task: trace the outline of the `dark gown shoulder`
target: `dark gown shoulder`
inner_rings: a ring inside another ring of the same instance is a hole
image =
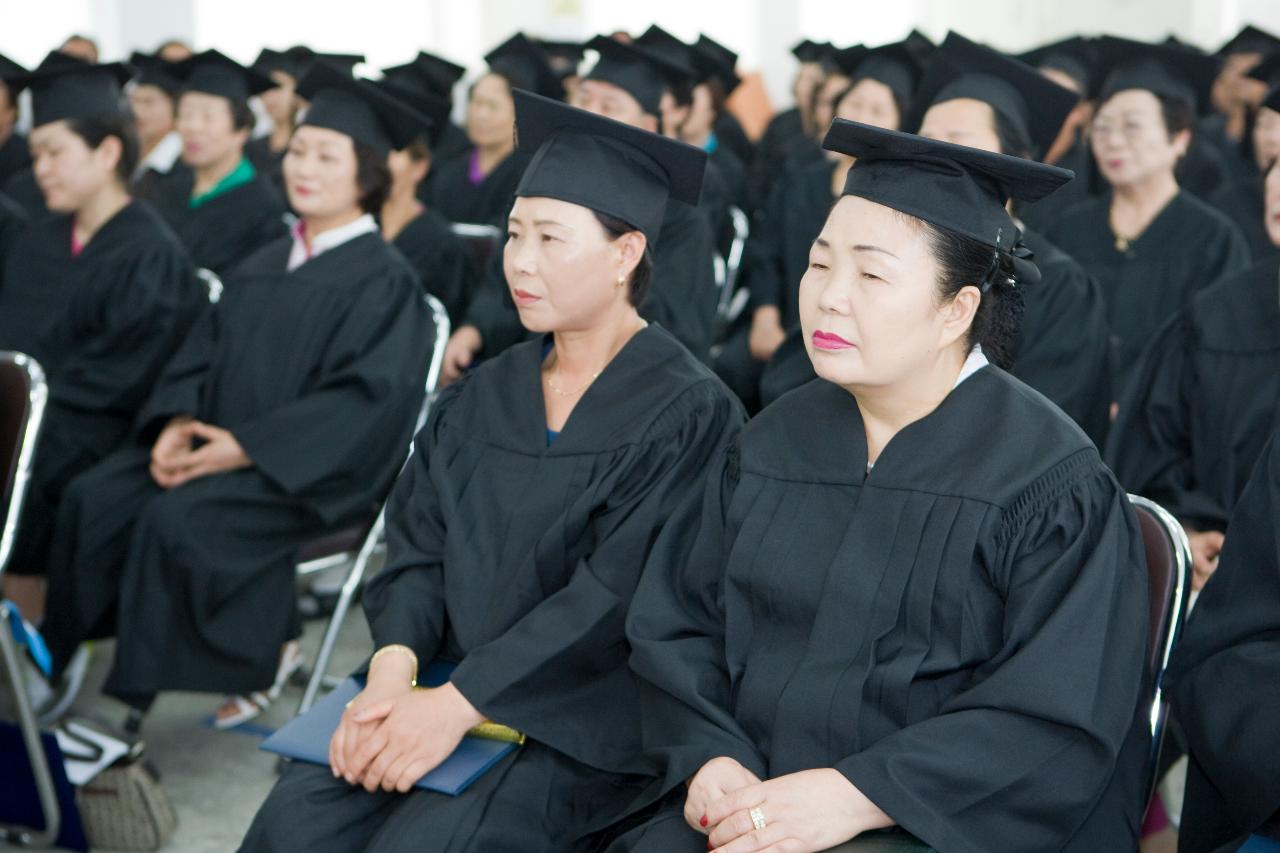
[[[471,280],[471,262],[465,246],[452,231],[448,222],[437,212],[426,208],[397,234],[392,244],[404,257],[417,274],[425,291],[438,298],[454,323],[460,323],[469,295]]]
[[[189,168],[176,168],[166,180],[156,206],[182,241],[198,268],[207,268],[222,277],[260,247],[285,234],[287,230],[283,218],[287,210],[284,200],[265,175],[258,174],[251,181],[228,190],[193,209],[189,205],[195,177]]]
[[[471,148],[434,167],[432,179],[421,190],[429,195],[423,201],[450,222],[494,224],[504,219],[509,210],[516,186],[522,174],[527,158],[517,152],[508,157],[499,164],[478,184],[473,184],[469,178]]]

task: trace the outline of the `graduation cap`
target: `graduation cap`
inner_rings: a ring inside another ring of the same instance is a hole
[[[833,52],[833,46],[828,42],[816,42],[809,39],[804,39],[792,48],[791,53],[800,63],[825,63]]]
[[[539,39],[537,43],[542,49],[554,71],[561,80],[576,74],[579,64],[583,61],[585,50],[583,43],[578,41],[563,41]]]
[[[739,58],[737,53],[704,34],[700,34],[698,40],[693,44],[693,49],[711,60],[715,64],[713,74],[720,82],[726,95],[732,93],[741,83],[741,78],[735,69]]]
[[[10,78],[27,73],[27,69],[0,53],[0,81],[7,80]]]
[[[309,57],[300,52],[305,49],[296,48],[280,51],[269,48],[263,48],[251,66],[251,68],[261,74],[268,76],[273,72],[282,72],[297,80],[301,75],[303,64],[309,61]]]
[[[1083,97],[1090,98],[1095,96],[1100,83],[1098,71],[1099,53],[1096,43],[1088,38],[1077,36],[1052,43],[1021,54],[1018,58],[1027,64],[1041,70],[1052,69],[1064,73],[1078,84]]]
[[[544,51],[522,33],[517,33],[483,57],[491,71],[506,78],[513,88],[523,88],[548,97],[563,98],[563,83],[551,67]]]
[[[28,87],[32,93],[33,126],[38,127],[59,120],[89,118],[123,113],[122,87],[134,74],[124,63],[94,64],[54,51],[49,53],[34,71],[5,78],[13,97]]]
[[[383,68],[384,80],[400,87],[436,97],[451,102],[454,87],[466,72],[464,67],[438,56],[420,51],[416,58],[409,63]]]
[[[1101,61],[1106,73],[1100,96],[1105,101],[1121,90],[1140,89],[1188,104],[1195,111],[1207,111],[1211,105],[1210,93],[1221,65],[1221,58],[1198,53],[1172,45],[1156,45],[1104,35],[1099,42]]]
[[[1247,73],[1247,77],[1261,81],[1269,85],[1280,84],[1280,51],[1265,59]]]
[[[651,247],[655,246],[669,198],[695,207],[699,201],[707,156],[703,149],[527,92],[514,91],[518,147],[534,153],[516,190],[516,195],[554,198],[586,207],[628,222],[643,233]]]
[[[330,129],[348,135],[354,140],[382,152],[403,148],[430,130],[431,120],[370,81],[357,79],[324,62],[316,62],[298,85],[298,94],[310,102],[300,124]]]
[[[426,129],[424,135],[429,145],[433,148],[439,140],[440,136],[449,125],[451,109],[451,101],[418,87],[407,85],[394,78],[386,78],[374,83],[379,89],[398,100],[430,120],[430,127]]]
[[[1280,84],[1272,86],[1263,100],[1260,106],[1280,113]]]
[[[1020,233],[1005,207],[1010,198],[1030,202],[1040,200],[1072,179],[1072,171],[1017,157],[994,153],[836,118],[823,141],[823,148],[854,157],[842,195],[857,195],[999,250],[1012,253],[1018,281],[1030,283],[1038,279],[1038,271],[1016,247]]]
[[[1038,156],[1052,145],[1068,116],[1080,100],[1079,95],[1054,82],[1023,62],[976,43],[954,32],[949,34],[933,56],[919,91],[916,107],[906,127],[919,128],[928,109],[935,104],[956,99],[974,99],[987,104],[1006,122],[1013,126],[1032,147],[1032,154]]]
[[[634,40],[634,44],[644,48],[673,65],[682,67],[688,71],[691,76],[696,76],[700,81],[714,71],[715,63],[704,55],[697,54],[690,45],[664,29],[655,24],[649,26],[641,35]]]
[[[276,87],[275,81],[265,74],[244,66],[215,50],[207,50],[170,66],[170,73],[180,81],[184,92],[199,92],[223,97],[234,102],[245,102],[249,97]]]
[[[587,48],[597,51],[600,57],[583,79],[596,80],[617,86],[630,94],[647,114],[656,116],[660,115],[660,102],[663,92],[690,85],[692,72],[686,65],[673,63],[657,53],[638,44],[625,44],[605,36],[597,36],[586,44]]]
[[[1224,57],[1234,54],[1243,53],[1256,53],[1266,57],[1280,51],[1280,37],[1252,25],[1246,25],[1232,38],[1216,51],[1216,55]]]
[[[130,56],[129,63],[138,71],[133,82],[138,85],[144,85],[153,86],[162,90],[172,99],[176,99],[182,87],[182,82],[170,71],[173,63],[154,54],[146,54],[134,51]]]
[[[872,48],[860,45],[837,51],[834,60],[844,74],[854,81],[869,78],[888,86],[902,103],[909,103],[917,86],[921,71],[919,55],[905,40]]]

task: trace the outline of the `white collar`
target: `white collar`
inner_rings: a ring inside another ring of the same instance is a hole
[[[966,359],[952,389],[953,390],[978,371],[990,363],[983,352],[980,344],[976,344],[973,348]]]
[[[365,234],[378,232],[378,226],[372,214],[366,213],[355,220],[345,225],[325,231],[312,239],[309,249],[303,237],[306,222],[299,220],[292,230],[293,244],[287,266],[287,271],[293,271],[312,258]]]
[[[171,131],[163,137],[134,170],[134,178],[139,177],[149,169],[153,170],[161,174],[169,174],[182,151],[182,141],[180,135],[175,131]]]

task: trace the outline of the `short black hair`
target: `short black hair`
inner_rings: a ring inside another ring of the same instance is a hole
[[[357,166],[356,181],[359,192],[359,204],[364,212],[377,214],[383,207],[391,188],[391,176],[387,161],[386,153],[369,145],[353,139],[353,143]]]
[[[92,149],[98,149],[106,138],[113,136],[120,140],[121,152],[115,169],[116,175],[122,185],[127,186],[137,165],[139,156],[139,145],[134,124],[130,116],[122,114],[107,114],[99,117],[66,119],[66,124],[69,130],[78,136]]]
[[[869,75],[863,75],[853,79],[849,85],[838,92],[831,102],[833,118],[838,112],[839,104],[847,97],[865,80],[871,79],[877,82],[883,82]],[[899,127],[894,129],[901,129],[901,125],[905,121],[911,106],[910,102],[894,87],[883,84],[890,90],[891,96],[899,117]]]
[[[230,99],[231,112],[233,125],[234,130],[238,131],[246,129],[252,130],[255,124],[255,116],[247,100],[234,99]]]
[[[983,243],[924,221],[923,226],[933,256],[939,267],[938,294],[941,301],[952,299],[964,286],[982,287],[988,280],[992,284],[981,296],[979,305],[967,334],[969,349],[978,344],[990,362],[1004,369],[1011,368],[1019,337],[1024,307],[1022,283],[1016,281],[1011,255]],[[993,271],[993,252],[997,263]]]
[[[1184,130],[1189,130],[1194,127],[1196,119],[1193,106],[1184,99],[1155,94],[1160,104],[1162,116],[1168,135],[1171,137]]]
[[[994,116],[995,131],[1000,147],[1000,153],[1025,159],[1031,159],[1036,155],[1043,156],[1044,152],[1034,152],[1033,145],[1026,129],[1010,121],[999,111],[993,108],[992,112]]]
[[[634,307],[640,307],[647,296],[651,286],[654,268],[651,248],[646,241],[644,253],[631,275],[628,285],[628,301]],[[640,230],[633,225],[617,217],[593,209],[594,215],[605,231],[610,241],[616,240],[624,234]]]

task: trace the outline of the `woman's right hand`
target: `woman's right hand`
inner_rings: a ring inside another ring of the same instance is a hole
[[[457,380],[472,363],[482,348],[482,337],[478,329],[472,325],[463,325],[452,334],[446,346],[439,382],[442,388]]]
[[[336,778],[343,778],[350,784],[359,784],[366,768],[356,765],[356,757],[359,746],[381,725],[382,717],[356,723],[354,717],[361,710],[396,699],[412,691],[412,673],[383,669],[379,672],[371,670],[365,687],[346,707],[330,743],[329,756],[331,770]],[[384,659],[377,663],[384,664],[390,662]]]
[[[750,353],[755,360],[762,362],[768,362],[786,339],[786,332],[782,327],[780,310],[774,306],[762,306],[754,312],[748,338],[748,346]]]
[[[708,761],[690,781],[684,811],[684,817],[689,826],[700,833],[709,834],[715,827],[708,825],[706,817],[707,807],[727,794],[760,783],[760,779],[734,759],[723,756]]]

